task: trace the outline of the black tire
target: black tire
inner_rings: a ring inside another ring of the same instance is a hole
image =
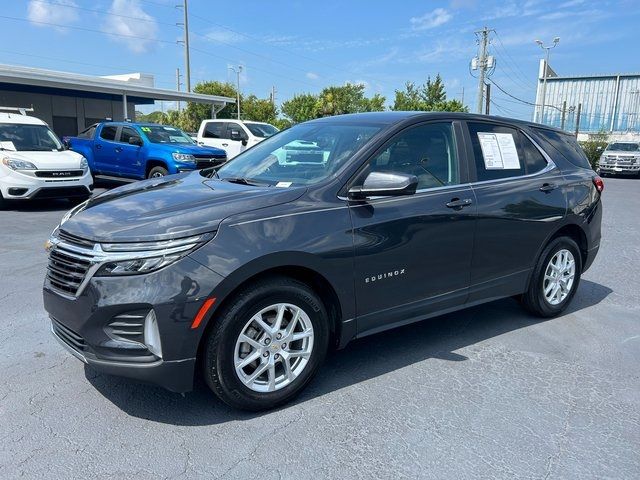
[[[168,171],[165,167],[157,166],[152,168],[149,172],[147,176],[147,178],[153,178],[162,177],[168,175]]]
[[[205,340],[203,364],[203,373],[206,383],[217,396],[228,405],[244,410],[257,411],[274,408],[288,402],[301,392],[315,374],[325,358],[329,342],[328,316],[324,304],[308,286],[296,280],[285,277],[273,277],[251,285],[233,297],[223,309],[215,314],[215,324]],[[300,308],[306,313],[313,327],[313,347],[306,366],[290,384],[271,392],[257,392],[245,385],[240,379],[235,369],[234,360],[237,339],[243,331],[248,320],[261,310],[277,303],[288,303]]]
[[[569,237],[563,237],[554,238],[546,247],[543,251],[534,269],[527,292],[523,294],[521,299],[523,305],[527,310],[535,315],[546,318],[557,316],[568,307],[578,288],[582,271],[582,260],[579,248],[575,241]],[[560,302],[556,305],[552,305],[545,297],[543,289],[545,273],[550,261],[559,251],[564,249],[569,250],[573,256],[575,263],[575,270],[573,283],[567,296]]]

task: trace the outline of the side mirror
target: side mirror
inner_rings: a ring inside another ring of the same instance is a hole
[[[62,142],[64,150],[69,150],[71,148],[71,144],[69,140],[70,139],[63,139],[63,142]]]
[[[248,142],[249,141],[245,138],[243,138],[241,142],[243,146],[246,146]]]
[[[350,199],[362,199],[373,196],[392,196],[411,195],[415,193],[418,185],[418,180],[416,176],[402,173],[384,172],[371,172],[365,179],[361,187],[353,187],[349,190],[348,195]]]
[[[131,136],[128,143],[131,145],[142,146],[143,146],[143,141],[141,137],[137,136]]]

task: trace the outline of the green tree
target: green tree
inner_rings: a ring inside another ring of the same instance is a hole
[[[269,123],[273,124],[277,117],[278,111],[274,104],[268,99],[260,99],[252,94],[247,96],[241,104],[241,117],[246,120],[250,120]]]
[[[588,141],[579,142],[586,155],[594,171],[598,166],[600,157],[608,144],[608,136],[606,132],[603,131],[596,134],[589,135]]]
[[[283,114],[293,123],[301,123],[316,118],[320,116],[317,108],[318,96],[308,93],[306,94],[299,94],[288,100],[282,103],[281,108]]]
[[[317,104],[317,109],[321,116],[326,116],[365,112],[370,111],[379,111],[384,110],[384,104],[385,98],[378,94],[370,99],[364,96],[365,85],[348,83],[342,86],[332,86],[324,88],[318,97]]]
[[[465,112],[469,110],[460,101],[453,99],[448,101],[441,76],[437,74],[433,82],[429,76],[426,83],[419,87],[412,82],[406,82],[404,90],[395,90],[395,100],[392,109],[402,111],[446,111],[455,112],[460,111]]]
[[[148,114],[144,114],[137,111],[136,114],[136,122],[152,123],[156,123],[161,124],[165,123],[165,114],[160,111],[155,111]]]

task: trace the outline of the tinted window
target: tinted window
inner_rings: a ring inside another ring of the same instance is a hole
[[[130,127],[123,127],[121,131],[120,138],[120,142],[128,144],[131,137],[139,137],[137,131]]]
[[[202,135],[206,138],[224,138],[223,133],[226,127],[224,122],[210,122],[205,125],[205,129]]]
[[[640,150],[640,144],[634,143],[618,142],[609,144],[606,148],[606,150],[615,151],[636,152]]]
[[[145,136],[153,143],[172,144],[178,144],[193,145],[194,143],[193,139],[181,130],[177,128],[169,126],[153,125],[148,125],[140,127]]]
[[[475,161],[478,181],[482,181],[520,176],[525,174],[524,160],[522,152],[518,147],[519,132],[513,128],[487,123],[468,123]]]
[[[277,128],[269,124],[251,123],[246,122],[245,125],[253,135],[257,137],[266,138],[273,135],[279,131]]]
[[[383,151],[370,160],[368,167],[360,177],[362,182],[369,172],[379,171],[401,173],[415,175],[418,179],[418,189],[434,188],[459,183],[459,173],[453,132],[451,123],[433,123],[410,128],[402,132],[395,137],[385,146]]]
[[[551,130],[536,128],[535,131],[557,152],[563,156],[566,160],[579,167],[591,169],[590,164],[584,152],[573,135]],[[547,151],[553,160],[553,152]]]
[[[227,125],[227,132],[225,138],[230,139],[235,137],[235,139],[242,138],[246,138],[247,136],[241,126],[237,123],[233,122],[229,122]]]
[[[536,147],[524,134],[520,134],[520,144],[524,158],[527,175],[538,172],[542,170],[547,166],[547,162],[545,158],[542,154]]]
[[[102,131],[101,129],[100,137],[105,140],[109,140],[112,141],[116,139],[117,126],[110,125],[108,126],[103,126]]]

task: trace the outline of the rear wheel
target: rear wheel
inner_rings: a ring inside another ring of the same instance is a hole
[[[551,241],[549,245],[545,248],[534,270],[529,288],[522,298],[523,305],[531,312],[542,317],[552,317],[561,313],[571,301],[578,287],[582,269],[581,255],[577,244],[570,237],[560,237]]]
[[[166,168],[160,166],[156,166],[151,169],[148,174],[147,178],[159,178],[168,175],[168,172]]]
[[[240,293],[216,316],[215,325],[206,341],[204,356],[204,374],[206,382],[219,398],[233,407],[255,411],[273,408],[292,400],[309,382],[325,358],[328,345],[328,317],[323,303],[307,285],[289,278],[277,277],[255,284]]]

